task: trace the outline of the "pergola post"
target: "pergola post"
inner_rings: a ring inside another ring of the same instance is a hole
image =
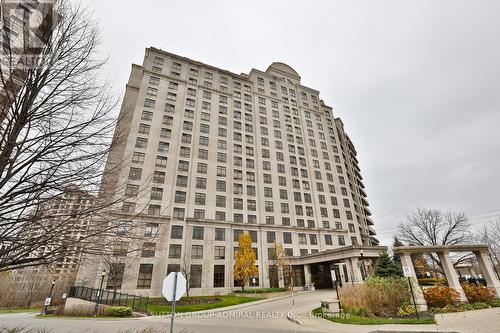
[[[460,302],[468,302],[464,291],[459,281],[458,275],[452,262],[448,251],[439,251],[437,253],[449,286],[451,288],[455,289],[459,293],[460,297]]]
[[[419,311],[427,311],[428,309],[424,296],[423,292],[419,285],[416,274],[411,257],[410,253],[404,252],[400,256],[401,263],[403,267],[407,267],[410,273],[411,287],[413,291],[415,298],[415,302],[417,307]]]
[[[497,277],[494,271],[492,264],[489,260],[487,252],[482,251],[474,252],[474,253],[479,264],[480,269],[484,278],[486,279],[487,287],[495,291],[497,297],[500,297],[500,282]]]

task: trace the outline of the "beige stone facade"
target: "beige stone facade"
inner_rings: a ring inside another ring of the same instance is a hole
[[[354,146],[345,131],[343,123],[321,99],[318,91],[302,85],[300,75],[286,64],[275,62],[264,71],[252,69],[249,74],[237,74],[154,48],[148,48],[142,65],[133,65],[123,102],[116,133],[125,134],[126,139],[112,151],[108,161],[108,171],[119,166],[120,172],[103,180],[109,196],[117,200],[125,194],[128,199],[117,208],[124,214],[137,214],[151,222],[149,233],[157,233],[146,252],[130,258],[119,289],[134,294],[160,295],[161,283],[166,273],[186,266],[191,273],[191,295],[225,293],[233,290],[233,260],[239,234],[245,230],[251,233],[259,267],[258,286],[284,285],[282,281],[272,281],[269,275],[274,242],[281,243],[289,256],[297,257],[353,245],[373,246],[377,243]],[[110,270],[96,261],[80,270],[78,283],[96,286],[100,270]]]

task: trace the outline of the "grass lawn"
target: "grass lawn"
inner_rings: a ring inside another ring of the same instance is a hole
[[[176,312],[190,312],[206,310],[229,306],[260,300],[262,298],[248,297],[241,297],[230,295],[220,295],[222,296],[217,296],[218,300],[214,300],[214,296],[204,296],[190,297],[190,302],[197,302],[197,304],[186,304],[186,298],[181,298],[181,300],[176,303]],[[158,313],[171,313],[171,303],[166,301],[164,298],[152,298],[148,306],[148,311],[153,314]]]
[[[18,308],[10,309],[0,308],[0,314],[11,313],[15,313],[32,312],[41,312],[41,308]]]
[[[244,291],[237,291],[237,293],[243,293],[247,294],[258,293],[256,294],[263,293],[268,293],[281,292],[288,291],[288,288],[259,288],[255,289],[251,288],[248,288]]]
[[[371,325],[384,324],[435,324],[435,321],[433,317],[426,316],[419,319],[413,318],[394,318],[372,317],[363,317],[349,314],[347,315],[336,317],[329,317],[323,316],[322,308],[320,307],[313,310],[312,313],[315,315],[331,321],[333,322],[345,324]]]

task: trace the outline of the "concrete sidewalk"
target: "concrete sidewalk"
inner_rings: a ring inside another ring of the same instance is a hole
[[[500,308],[495,308],[458,313],[440,314],[435,316],[437,324],[405,325],[392,324],[382,325],[356,325],[335,323],[328,320],[310,315],[312,309],[308,308],[297,308],[295,312],[295,320],[299,320],[302,324],[300,330],[328,332],[349,333],[393,332],[449,332],[472,333],[500,333]]]

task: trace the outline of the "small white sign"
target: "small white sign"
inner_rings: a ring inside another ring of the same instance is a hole
[[[173,301],[175,294],[175,301],[179,300],[184,294],[186,291],[186,286],[187,282],[185,278],[181,272],[171,272],[163,281],[162,292],[163,296],[169,301]]]
[[[403,273],[404,277],[410,277],[412,276],[410,268],[407,266],[402,266],[403,270]]]
[[[331,275],[332,281],[337,281],[336,273],[335,270],[331,270]]]
[[[49,306],[51,302],[51,298],[47,297],[49,298],[46,298],[44,304],[45,306]]]
[[[255,286],[256,280],[255,276],[253,279],[252,277],[252,282]]]
[[[65,293],[62,294],[62,299],[66,299],[67,298],[67,294]]]

